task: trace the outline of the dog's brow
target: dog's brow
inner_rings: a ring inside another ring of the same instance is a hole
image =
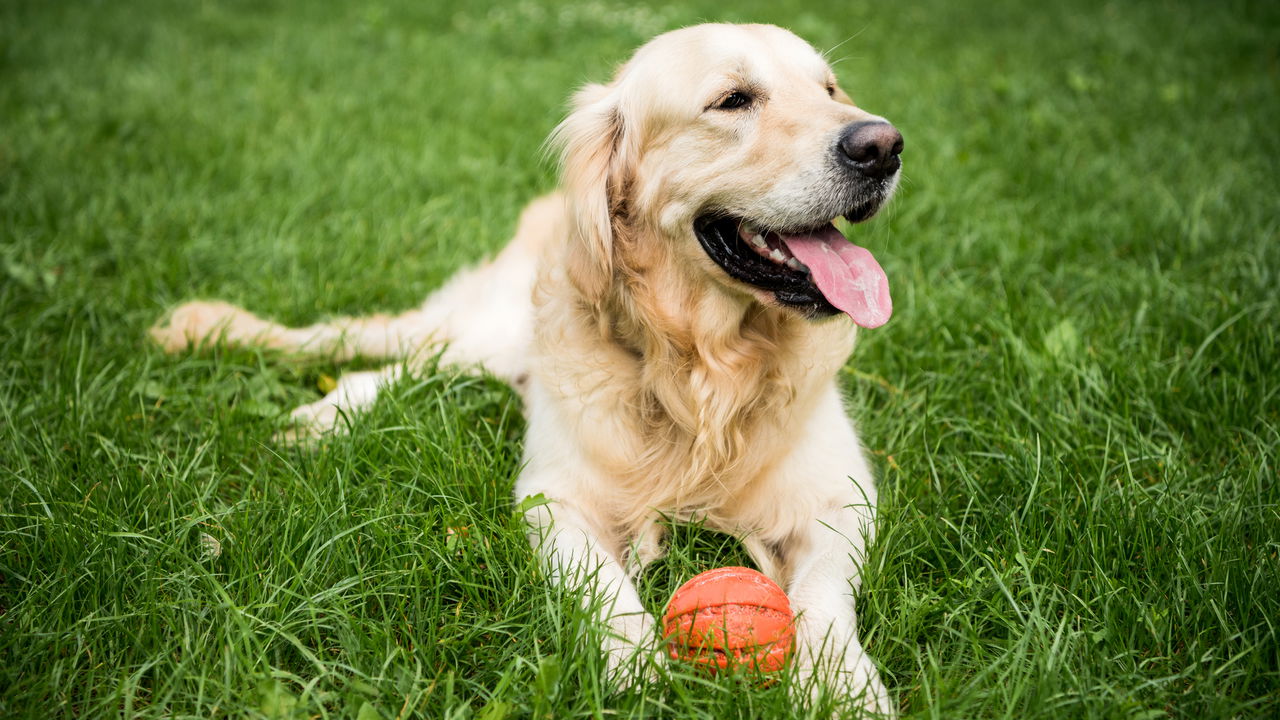
[[[740,65],[722,76],[714,85],[712,95],[717,96],[734,91],[740,91],[749,92],[755,95],[762,95],[766,88],[765,83],[746,67]]]

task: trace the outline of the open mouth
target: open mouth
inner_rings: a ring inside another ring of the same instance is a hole
[[[886,323],[892,312],[887,277],[870,252],[849,242],[830,222],[794,232],[766,230],[747,219],[721,216],[705,216],[695,221],[694,230],[705,252],[732,278],[773,294],[778,303],[811,318],[827,317],[843,311],[861,327],[874,328]],[[859,208],[844,214],[851,222],[858,222],[873,214]]]

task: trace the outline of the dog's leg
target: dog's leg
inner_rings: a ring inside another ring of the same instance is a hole
[[[746,547],[761,568],[777,579],[787,592],[797,619],[796,646],[797,690],[806,690],[816,697],[826,690],[844,703],[891,718],[895,709],[875,666],[859,642],[854,601],[866,548],[874,533],[876,493],[872,473],[852,424],[844,413],[840,396],[834,384],[820,403],[798,443],[755,498],[740,507],[739,527],[756,529],[746,537]]]
[[[178,306],[149,331],[153,340],[170,353],[207,343],[221,342],[232,346],[269,348],[292,356],[317,357],[342,362],[358,356],[373,359],[405,358],[443,346],[442,362],[463,365],[482,364],[503,379],[511,380],[522,371],[531,337],[534,259],[526,246],[513,244],[492,261],[458,272],[446,285],[430,295],[421,307],[395,315],[380,314],[362,317],[341,317],[303,327],[289,327],[260,317],[240,307],[223,301],[194,301]]]
[[[644,610],[638,592],[619,557],[622,542],[604,527],[604,523],[584,509],[569,502],[553,500],[525,512],[525,518],[531,528],[530,540],[542,557],[553,579],[562,584],[587,590],[582,603],[594,613],[599,625],[607,630],[604,646],[608,674],[622,687],[632,686],[650,675],[644,658],[656,646],[654,619]],[[526,476],[521,478],[520,488],[536,491],[537,485]]]
[[[277,437],[294,441],[339,428],[335,422],[344,413],[356,413],[373,403],[379,389],[397,379],[408,368],[439,351],[442,364],[465,366],[479,365],[523,392],[527,383],[533,320],[532,293],[539,252],[557,232],[564,212],[563,199],[556,194],[533,201],[522,214],[514,239],[492,260],[459,272],[417,308],[394,316],[345,317],[298,328],[284,326],[223,301],[192,301],[177,307],[149,331],[153,340],[170,353],[208,342],[273,349],[295,356],[315,356],[339,362],[359,356],[374,359],[402,359],[406,362],[380,370],[342,375],[336,388],[322,399],[292,411],[297,428]]]
[[[276,434],[277,441],[288,443],[306,441],[328,432],[337,432],[342,429],[338,422],[341,417],[354,415],[370,407],[375,401],[379,392],[402,376],[405,371],[405,365],[397,364],[370,371],[344,373],[339,379],[336,386],[320,400],[296,408],[290,413],[294,427]]]
[[[429,341],[431,328],[423,323],[423,309],[417,309],[393,316],[344,317],[304,327],[292,328],[261,318],[242,308],[222,301],[190,301],[176,308],[150,331],[151,338],[168,352],[173,353],[206,343],[221,342],[231,346],[256,347],[277,350],[293,356],[314,356],[344,361],[356,356],[375,358],[402,357]]]
[[[518,324],[521,317],[531,316],[529,293],[534,268],[500,264],[496,262],[461,273],[419,308],[396,316],[346,317],[295,329],[265,320],[230,303],[198,301],[183,304],[150,331],[153,339],[170,353],[206,342],[221,342],[235,346],[254,346],[277,350],[293,356],[319,356],[340,362],[358,356],[370,358],[404,358],[404,362],[378,370],[342,374],[335,388],[320,400],[294,409],[291,414],[295,426],[275,436],[282,442],[300,442],[327,432],[342,431],[337,421],[343,415],[354,415],[373,404],[380,389],[400,378],[406,369],[432,357],[431,353],[438,348],[441,363],[461,366],[481,364],[522,391],[528,345],[531,341],[530,323]],[[480,296],[488,285],[501,284],[509,294],[520,273],[527,274],[525,296],[506,297],[508,316],[504,316],[457,295]],[[435,343],[458,340],[445,346]]]
[[[512,241],[494,259],[457,272],[445,285],[430,295],[420,307],[395,315],[339,318],[295,329],[265,319],[235,305],[220,301],[191,301],[176,308],[149,331],[153,340],[170,353],[208,342],[273,349],[295,356],[314,356],[341,362],[357,356],[373,359],[411,358],[442,348],[442,363],[457,365],[481,365],[500,378],[519,386],[527,368],[533,326],[532,293],[539,253],[558,231],[564,211],[563,198],[553,194],[533,201],[523,212]]]
[[[865,538],[869,536],[873,512],[862,499],[847,497],[835,501],[799,530],[783,551],[788,596],[797,615],[797,647],[801,686],[811,683],[809,689],[817,694],[824,685],[843,700],[888,717],[894,716],[893,705],[876,667],[859,642],[853,596],[858,586]]]

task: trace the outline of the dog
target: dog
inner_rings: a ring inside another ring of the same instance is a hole
[[[345,374],[326,397],[291,414],[303,433],[330,430],[342,414],[355,414],[423,356],[485,369],[518,389],[528,417],[522,470],[515,484],[516,499],[542,495],[525,514],[532,542],[559,583],[593,582],[590,604],[606,632],[606,665],[626,684],[643,678],[645,661],[658,662],[655,620],[644,610],[632,578],[661,554],[664,520],[696,520],[739,537],[760,568],[784,587],[797,614],[797,672],[867,710],[893,715],[892,700],[858,638],[854,602],[866,545],[874,537],[876,496],[872,472],[835,380],[853,350],[856,329],[881,326],[892,313],[887,277],[869,251],[851,244],[831,223],[840,216],[853,224],[870,218],[891,198],[901,174],[902,137],[890,123],[855,106],[820,53],[789,31],[774,26],[707,24],[665,32],[638,49],[607,84],[589,84],[575,94],[571,110],[549,139],[561,158],[562,188],[525,209],[512,242],[491,261],[460,272],[416,309],[398,315],[338,319],[302,328],[284,327],[227,303],[200,301],[182,304],[150,331],[155,341],[173,353],[209,340],[343,360],[354,356],[397,360],[383,369]]]

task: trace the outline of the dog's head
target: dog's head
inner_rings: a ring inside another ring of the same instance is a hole
[[[562,149],[564,181],[576,222],[575,271],[581,287],[598,291],[609,286],[620,266],[642,275],[646,266],[674,267],[693,283],[709,276],[727,297],[793,310],[808,317],[824,317],[844,310],[859,324],[871,328],[886,321],[891,310],[885,275],[869,252],[846,241],[831,223],[839,215],[854,223],[871,218],[893,194],[900,172],[901,135],[885,120],[859,109],[838,85],[829,64],[811,46],[788,31],[773,26],[708,24],[669,32],[641,47],[608,85],[588,85],[575,96],[573,111],[553,136]]]

